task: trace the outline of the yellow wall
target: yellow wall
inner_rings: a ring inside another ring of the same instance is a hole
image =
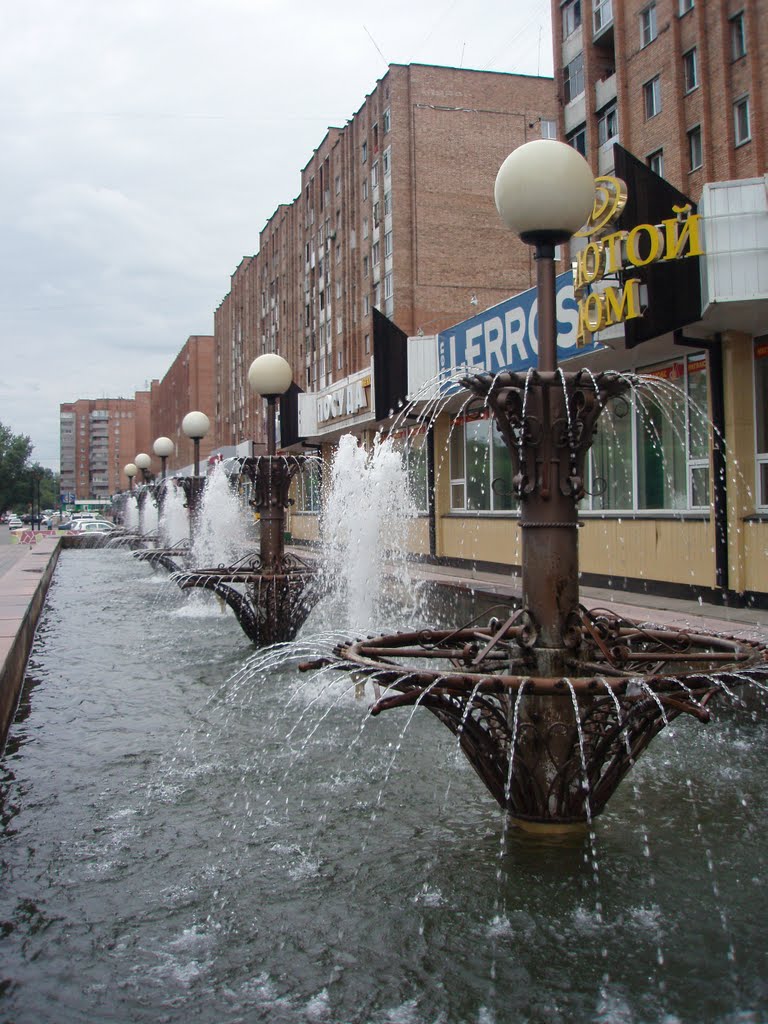
[[[584,517],[579,534],[580,569],[584,572],[713,588],[715,584],[714,527],[712,521],[664,519],[613,518],[604,520]]]
[[[728,526],[728,554],[729,588],[738,592],[751,588],[746,580],[760,567],[749,565],[746,548],[747,533],[743,518],[753,513],[755,508],[754,489],[755,467],[753,380],[753,340],[747,335],[728,333],[723,340],[725,415],[725,433],[727,448]],[[760,558],[765,561],[764,550]],[[755,589],[767,589],[763,586]]]

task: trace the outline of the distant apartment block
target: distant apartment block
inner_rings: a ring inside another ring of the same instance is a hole
[[[83,399],[60,405],[61,492],[75,494],[77,500],[106,499],[127,485],[121,469],[140,451],[145,449],[149,439],[149,392],[137,392],[134,399]]]

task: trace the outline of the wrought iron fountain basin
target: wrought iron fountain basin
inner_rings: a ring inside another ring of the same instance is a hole
[[[712,697],[734,694],[734,688],[768,678],[765,647],[751,641],[629,621],[607,610],[589,610],[579,601],[578,502],[584,497],[585,460],[607,400],[622,397],[637,382],[630,374],[554,370],[470,376],[461,382],[481,408],[490,412],[509,451],[513,469],[513,488],[520,501],[522,538],[522,606],[503,623],[373,637],[339,645],[326,663],[354,673],[357,680],[370,679],[377,691],[371,714],[407,705],[426,707],[456,735],[469,761],[495,799],[521,826],[557,829],[587,826],[602,810],[636,760],[662,728],[683,713],[706,723]]]
[[[601,812],[625,775],[660,730],[683,713],[703,723],[710,721],[709,702],[717,695],[732,696],[739,685],[768,679],[766,648],[753,641],[631,622],[608,611],[579,607],[584,639],[568,664],[572,675],[555,677],[539,674],[532,625],[526,611],[515,611],[505,623],[377,636],[338,645],[332,658],[323,662],[354,673],[357,681],[370,680],[377,695],[370,714],[407,706],[425,706],[458,737],[463,752],[498,803],[523,827],[583,827]]]

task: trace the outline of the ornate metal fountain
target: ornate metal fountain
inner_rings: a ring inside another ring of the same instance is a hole
[[[308,457],[276,455],[276,398],[291,386],[290,366],[279,355],[268,353],[255,359],[249,370],[249,381],[253,390],[267,398],[267,454],[241,459],[241,474],[250,481],[252,493],[250,504],[260,519],[260,551],[246,555],[232,565],[209,568],[186,568],[174,573],[173,578],[182,589],[196,588],[212,591],[231,607],[245,633],[255,645],[264,646],[292,640],[307,617],[316,600],[317,573],[314,565],[294,554],[285,552],[285,513],[291,502],[289,495],[292,480],[305,466]]]
[[[741,683],[768,677],[765,648],[749,641],[652,626],[624,619],[608,610],[585,608],[578,595],[578,502],[584,495],[584,465],[605,402],[628,391],[631,381],[617,373],[565,372],[557,367],[554,262],[554,246],[563,243],[587,220],[596,191],[589,166],[572,148],[556,142],[534,142],[514,152],[504,164],[497,180],[497,206],[509,225],[536,247],[540,365],[529,372],[469,375],[462,383],[492,414],[511,455],[522,530],[522,605],[504,621],[492,620],[489,625],[378,636],[339,645],[324,662],[372,680],[377,693],[371,714],[408,705],[426,707],[456,735],[466,756],[498,803],[524,828],[582,827],[599,813],[640,754],[665,725],[683,713],[707,722],[711,699]],[[538,184],[548,190],[548,207],[554,218],[539,225],[526,220],[537,204],[528,200]]]

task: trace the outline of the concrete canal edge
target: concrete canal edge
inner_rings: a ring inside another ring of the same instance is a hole
[[[62,545],[57,537],[41,537],[36,543],[24,546],[13,552],[10,563],[0,577],[0,754],[4,750],[9,730],[17,709],[24,682],[26,669],[37,625]]]

